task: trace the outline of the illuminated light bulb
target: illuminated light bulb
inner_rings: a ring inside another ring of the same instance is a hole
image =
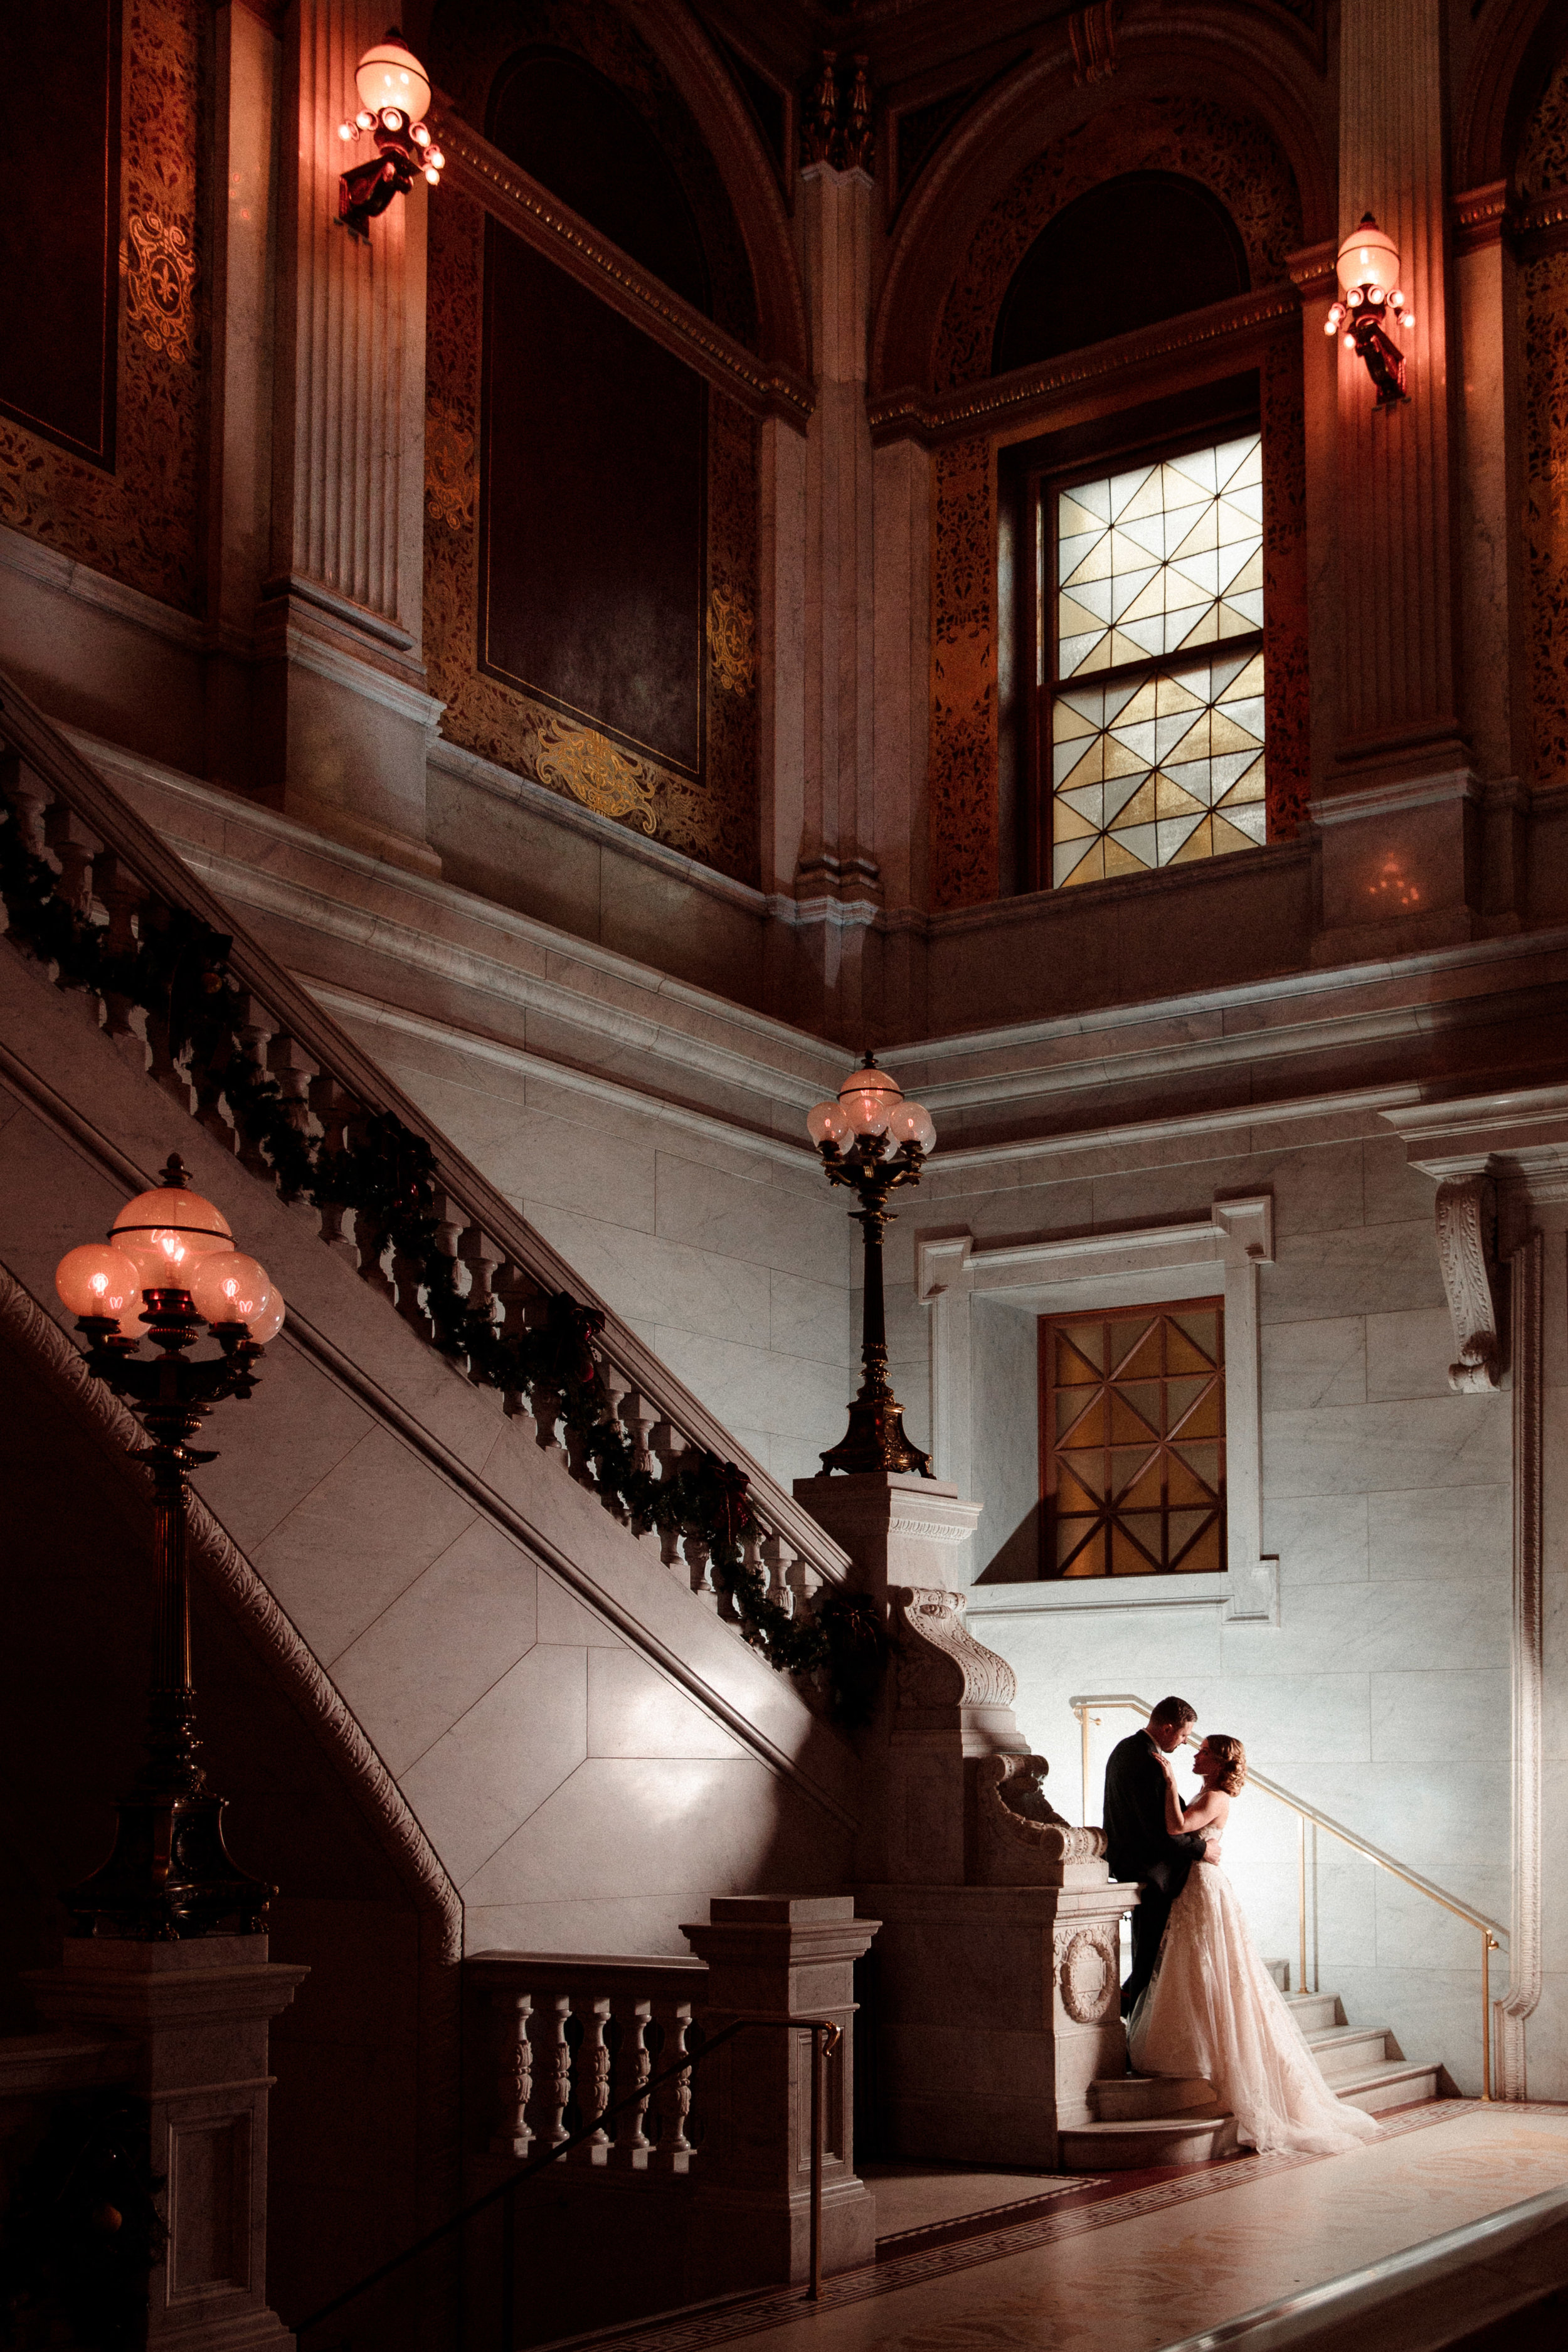
[[[1413,331],[1415,322],[1414,313],[1407,310],[1401,313],[1400,324],[1407,331]]]
[[[906,1099],[899,1104],[889,1121],[889,1142],[896,1147],[907,1144],[914,1144],[922,1153],[929,1153],[934,1145],[936,1135],[935,1125],[929,1113],[920,1103]]]
[[[1337,333],[1340,321],[1331,315],[1326,320],[1324,331],[1327,336],[1331,338]]]
[[[356,134],[355,124],[345,120],[340,124],[338,133],[341,140],[346,142],[353,140]]]
[[[405,118],[399,110],[389,107],[383,110],[381,119],[384,128],[389,131],[395,132],[403,130]]]
[[[433,166],[426,165],[423,176],[432,187],[438,186],[440,182],[440,172]]]
[[[1371,304],[1376,304],[1383,299],[1383,289],[1379,284],[1373,282],[1365,289],[1365,298]]]
[[[65,1307],[78,1318],[98,1317],[118,1320],[138,1307],[142,1286],[136,1264],[126,1250],[105,1244],[89,1244],[71,1249],[60,1262],[56,1274],[56,1288]]]
[[[1348,331],[1343,335],[1342,341],[1344,349],[1354,351],[1355,347],[1355,340],[1353,334]]]
[[[813,1143],[818,1147],[828,1141],[840,1148],[851,1139],[855,1132],[853,1123],[836,1099],[818,1103],[806,1114],[806,1129]]]
[[[233,1248],[233,1238],[227,1222],[209,1201],[189,1190],[164,1186],[141,1193],[127,1203],[116,1220],[109,1240],[135,1263],[142,1287],[187,1287],[195,1260],[202,1255]]]
[[[885,1133],[893,1110],[903,1098],[901,1089],[890,1076],[874,1067],[860,1067],[851,1072],[840,1087],[838,1101],[860,1137],[876,1138]]]
[[[411,128],[411,136],[416,144],[427,147],[430,143],[431,135],[427,126],[422,122],[416,122]]]
[[[373,110],[392,106],[416,120],[423,117],[428,109],[432,89],[425,70],[399,35],[394,33],[371,47],[360,58],[354,78],[362,104]]]
[[[1391,306],[1396,310],[1402,310],[1405,305],[1405,297],[1400,289],[1394,289],[1391,293],[1388,299]]]
[[[1347,296],[1348,306],[1352,309],[1360,306],[1363,299],[1363,292],[1359,287],[1354,287],[1350,289]]]
[[[189,1286],[195,1311],[210,1324],[249,1323],[263,1315],[271,1298],[271,1286],[265,1270],[254,1258],[232,1250],[205,1255],[195,1263]]]
[[[254,1345],[264,1346],[276,1337],[285,1321],[285,1303],[281,1293],[274,1286],[270,1292],[268,1304],[258,1314],[248,1320],[247,1327],[249,1339]]]
[[[429,150],[427,160],[430,165],[438,171],[444,169],[446,160],[442,152],[438,148],[433,147]]]
[[[373,128],[376,118],[373,111],[362,109],[354,119],[357,129],[363,131]]]

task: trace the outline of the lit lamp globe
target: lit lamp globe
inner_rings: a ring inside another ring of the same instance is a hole
[[[189,1286],[194,1310],[210,1325],[219,1327],[241,1325],[249,1332],[251,1326],[264,1318],[271,1301],[271,1286],[264,1268],[253,1258],[236,1250],[204,1255],[195,1262]]]
[[[363,108],[374,115],[391,108],[409,121],[417,121],[426,115],[432,99],[431,85],[423,67],[395,29],[362,55],[355,74],[356,88]]]
[[[1371,214],[1367,214],[1355,230],[1342,243],[1338,255],[1338,277],[1347,294],[1355,290],[1371,302],[1384,299],[1400,284],[1400,251],[1392,237],[1378,226]]]
[[[142,1283],[137,1263],[125,1250],[108,1244],[84,1244],[69,1251],[57,1267],[56,1288],[66,1308],[80,1320],[100,1319],[117,1324],[139,1307]]]
[[[109,1241],[135,1263],[142,1288],[189,1288],[196,1260],[203,1255],[233,1250],[233,1236],[227,1222],[215,1205],[195,1192],[166,1185],[135,1195],[118,1214]]]
[[[887,1134],[891,1115],[903,1099],[902,1091],[894,1078],[869,1064],[852,1071],[840,1087],[838,1098],[841,1108],[851,1122],[857,1137],[868,1141]]]

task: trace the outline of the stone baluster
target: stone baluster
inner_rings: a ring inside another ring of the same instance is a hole
[[[559,1392],[540,1382],[533,1386],[530,1407],[535,1428],[535,1441],[542,1450],[552,1451],[558,1447],[557,1426],[563,1413],[563,1401]],[[525,1310],[524,1322],[529,1328],[542,1328],[548,1321],[548,1302],[542,1295],[531,1300]]]
[[[653,2055],[650,2044],[653,2029],[652,2000],[635,1997],[622,2006],[621,2080],[618,2095],[639,2094],[637,2104],[626,2110],[615,2143],[614,2159],[626,2169],[647,2170],[655,2143],[647,2131],[651,2098],[647,2087],[653,2071]]]
[[[369,1209],[357,1207],[353,1211],[353,1235],[358,1271],[367,1286],[395,1306],[398,1303],[396,1286],[384,1265],[389,1239],[384,1218]],[[362,1106],[355,1105],[345,1124],[345,1140],[356,1145],[364,1139],[369,1116]]]
[[[776,1531],[770,1530],[761,1546],[761,1557],[765,1574],[768,1598],[787,1613],[793,1616],[796,1599],[788,1580],[789,1555],[784,1540]]]
[[[693,1533],[688,1533],[681,1538],[681,1549],[691,1591],[713,1610],[718,1611],[720,1596],[712,1573],[710,1549],[704,1540]]]
[[[651,2161],[652,2168],[668,2172],[687,2173],[695,2151],[687,2129],[691,2107],[691,2074],[687,2070],[659,2084],[657,2095],[661,2131]],[[652,2008],[662,2036],[657,2067],[662,2074],[689,2053],[692,2020],[689,2001],[660,2000]]]
[[[792,1559],[786,1571],[787,1581],[795,1601],[793,1614],[802,1619],[814,1613],[816,1596],[827,1579],[805,1558],[797,1554]]]
[[[119,857],[108,853],[95,862],[95,885],[109,917],[105,945],[110,956],[130,958],[138,948],[138,912],[149,896],[146,886]],[[127,994],[110,990],[104,998],[108,1035],[137,1075],[145,1075],[149,1061],[145,1013]]]
[[[687,1449],[686,1439],[669,1420],[661,1417],[654,1425],[650,1433],[650,1449],[658,1465],[661,1485],[668,1486],[677,1475],[681,1458]],[[666,1525],[659,1529],[661,1560],[679,1573],[684,1573],[679,1556],[680,1529]]]
[[[166,1015],[155,1009],[147,1012],[146,1031],[150,1051],[149,1076],[189,1116],[194,1116],[197,1108],[195,1089],[178,1058]],[[159,898],[150,895],[142,907],[138,928],[142,940],[167,929],[171,911]]]
[[[573,2089],[573,2062],[566,2027],[572,2013],[571,1995],[563,1993],[550,1997],[548,2008],[544,2012],[546,2026],[543,2072],[543,2095],[549,2127],[539,2136],[552,2147],[560,2146],[569,2136],[565,2117]]]
[[[633,1469],[637,1472],[646,1473],[652,1469],[648,1435],[656,1424],[657,1413],[635,1386],[627,1389],[619,1404],[619,1418],[631,1438]]]
[[[762,1565],[760,1535],[754,1527],[742,1541],[742,1570],[746,1579],[761,1584],[765,1591],[766,1580]],[[736,1624],[743,1623],[746,1614],[745,1594],[727,1587],[721,1591],[719,1598],[719,1614],[722,1622]]]
[[[498,1994],[492,1998],[500,2018],[501,2053],[499,2084],[499,2126],[490,2142],[493,2152],[519,2158],[526,2158],[533,2137],[526,2118],[532,2085],[532,2053],[529,2032],[532,2003],[529,1993]]]
[[[46,837],[45,818],[53,796],[47,785],[19,755],[8,754],[0,767],[0,788],[15,813],[23,846],[58,871],[58,859],[50,856]]]
[[[93,899],[94,861],[104,846],[79,815],[61,801],[56,800],[45,809],[43,823],[44,840],[59,870],[60,885],[58,895],[81,918],[90,918]]]
[[[505,1254],[478,1225],[467,1225],[458,1233],[458,1254],[468,1275],[468,1305],[471,1315],[481,1315],[494,1327],[496,1316],[495,1281]],[[470,1362],[469,1378],[482,1383],[482,1373],[478,1366]]]
[[[526,1310],[537,1295],[537,1286],[524,1268],[508,1259],[495,1278],[494,1289],[500,1307],[502,1338],[510,1341],[519,1338],[526,1328]],[[510,1388],[504,1391],[503,1407],[507,1414],[515,1416],[525,1412],[525,1401],[521,1389]]]
[[[591,2135],[572,2152],[572,2160],[581,2165],[604,2166],[608,2160],[612,2137],[601,2120],[610,2102],[611,2052],[607,2037],[612,2011],[609,1997],[601,1995],[578,2002],[577,2011],[584,2030],[575,2072],[575,2085],[582,2128],[594,2126]]]
[[[309,1146],[318,1129],[310,1108],[310,1087],[319,1075],[318,1066],[300,1044],[286,1032],[275,1033],[267,1050],[267,1067],[279,1087],[279,1110],[301,1143]],[[280,1179],[279,1189],[286,1202],[298,1196],[289,1190],[286,1170]]]
[[[310,1083],[309,1104],[321,1126],[323,1155],[328,1160],[344,1148],[349,1124],[359,1108],[356,1099],[331,1075],[323,1072]],[[319,1206],[321,1240],[345,1261],[357,1269],[360,1257],[353,1238],[345,1229],[345,1219],[352,1213],[337,1202],[324,1201]]]
[[[235,1024],[240,1060],[247,1072],[261,1079],[268,1076],[268,1053],[274,1032],[274,1017],[258,997],[247,991],[237,998]],[[237,1103],[230,1097],[228,1108],[232,1124],[216,1131],[230,1149],[237,1149],[241,1162],[252,1174],[270,1182],[273,1169],[257,1137],[246,1129]]]

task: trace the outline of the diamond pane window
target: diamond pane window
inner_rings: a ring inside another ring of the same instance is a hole
[[[1092,1316],[1049,1317],[1041,1318],[1045,1551],[1041,1574],[1049,1578],[1215,1572],[1225,1567],[1225,1426],[1222,1304],[1209,1299]]]
[[[1041,760],[1049,769],[1051,881],[1054,887],[1115,877],[1260,845],[1265,839],[1261,436],[1254,431],[1190,453],[1057,489],[1052,497],[1056,592]]]

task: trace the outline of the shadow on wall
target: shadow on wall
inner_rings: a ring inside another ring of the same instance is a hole
[[[257,1658],[198,1582],[193,1595],[193,1639],[205,1759],[216,1787],[232,1800],[225,1826],[239,1864],[285,1890],[272,1905],[270,1958],[308,1965],[311,1972],[273,2030],[269,2168],[269,2302],[287,2318],[308,2310],[416,2235],[416,1912],[308,1724],[268,1681]],[[138,1761],[152,1635],[151,1516],[111,1462],[18,1354],[0,1347],[0,1700],[6,1816],[0,1825],[0,2032],[38,2029],[19,1972],[58,1959],[66,1921],[55,1891],[84,1877],[107,1853],[113,1825],[108,1800],[129,1785]]]

